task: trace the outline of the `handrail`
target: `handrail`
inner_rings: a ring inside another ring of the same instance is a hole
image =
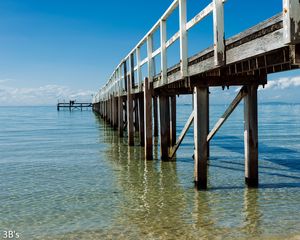
[[[180,44],[180,69],[182,78],[189,77],[188,67],[187,40],[187,32],[210,14],[213,13],[214,41],[214,66],[219,67],[225,65],[224,22],[224,4],[227,0],[214,0],[198,13],[191,20],[187,21],[187,0],[174,0],[167,10],[148,32],[120,63],[119,63],[106,83],[93,98],[93,102],[97,102],[108,99],[111,95],[119,96],[126,92],[125,82],[128,76],[131,76],[129,81],[133,82],[135,72],[137,73],[137,77],[139,89],[137,90],[142,91],[142,74],[141,67],[148,62],[148,77],[150,82],[153,81],[154,71],[154,59],[157,55],[161,54],[161,72],[160,85],[168,84],[167,69],[167,56],[166,51],[173,43],[179,39]],[[283,0],[283,38],[284,44],[291,45],[300,44],[300,37],[299,30],[296,26],[300,26],[300,16],[298,10],[300,6],[299,0]],[[165,38],[167,29],[166,22],[167,18],[179,7],[179,31],[174,34],[170,39]],[[160,47],[153,52],[153,35],[160,27]],[[140,49],[144,43],[147,45],[147,58],[141,59]],[[129,62],[133,60],[134,53],[136,56],[136,65]],[[129,67],[129,71],[125,71],[127,63]],[[129,83],[130,88],[135,87]]]
[[[188,71],[188,60],[187,43],[188,39],[187,32],[210,14],[213,13],[214,29],[214,50],[215,66],[222,66],[225,62],[224,29],[224,15],[223,4],[227,0],[214,0],[198,13],[191,20],[187,21],[187,0],[174,0],[161,17],[138,43],[117,66],[111,75],[108,81],[99,91],[94,98],[95,101],[99,101],[107,98],[111,95],[120,95],[121,93],[126,87],[124,83],[124,73],[122,74],[125,64],[130,61],[130,56],[134,54],[136,55],[136,65],[128,63],[128,65],[133,67],[133,69],[129,69],[128,73],[137,72],[137,76],[139,91],[142,91],[142,76],[141,67],[147,63],[148,63],[148,77],[150,82],[153,81],[154,71],[154,65],[153,61],[156,56],[160,54],[161,56],[161,78],[162,84],[167,84],[167,56],[166,51],[173,43],[179,39],[180,43],[180,66],[182,78],[189,76]],[[168,18],[178,7],[179,9],[179,31],[174,34],[169,40],[166,36],[167,29],[166,22]],[[160,27],[160,47],[153,52],[153,35]],[[145,43],[147,46],[147,56],[145,59],[141,59],[140,49]]]

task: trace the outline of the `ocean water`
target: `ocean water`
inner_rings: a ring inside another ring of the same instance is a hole
[[[140,146],[127,147],[126,138],[120,139],[114,131],[91,111],[63,111],[57,112],[55,107],[0,107],[0,234],[2,239],[6,231],[12,231],[15,238],[28,240],[35,239],[300,239],[300,105],[259,105],[259,167],[260,185],[258,189],[246,189],[244,183],[243,116],[243,106],[238,107],[212,141],[209,168],[209,191],[195,191],[193,183],[193,129],[190,130],[176,156],[176,161],[166,162],[159,161],[159,146],[154,147],[154,161],[144,161],[143,150]],[[178,105],[178,135],[191,111],[191,105]],[[212,126],[225,109],[225,106],[213,105],[210,110]]]

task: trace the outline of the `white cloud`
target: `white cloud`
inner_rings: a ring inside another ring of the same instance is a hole
[[[56,104],[58,100],[61,101],[69,101],[70,99],[80,101],[86,101],[90,102],[92,98],[93,91],[87,90],[73,90],[65,86],[55,85],[47,85],[39,87],[33,88],[15,88],[13,87],[0,85],[0,105],[51,105]]]
[[[300,85],[300,76],[295,76],[297,77],[289,77],[279,78],[278,80],[268,81],[268,84],[265,85],[265,88],[266,90],[271,89],[281,89],[281,90],[292,87],[299,87]]]

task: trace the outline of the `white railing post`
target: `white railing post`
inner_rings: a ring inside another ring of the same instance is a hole
[[[187,21],[187,7],[186,0],[179,0],[179,13],[180,41],[180,55],[181,67],[181,71],[182,77],[184,77],[188,76],[188,48],[187,43],[188,45],[188,39],[186,27]]]
[[[223,0],[213,0],[214,5],[213,12],[214,42],[214,57],[215,65],[217,66],[221,66],[225,64],[225,54],[224,33],[224,11]]]
[[[300,1],[298,0],[283,0],[283,18],[284,38],[284,43],[287,44],[296,44],[300,43]]]
[[[142,91],[142,78],[141,63],[141,56],[140,47],[137,47],[136,50],[137,67],[137,79],[139,87],[139,91]]]
[[[163,84],[167,84],[167,62],[166,45],[167,36],[166,27],[166,20],[161,20],[160,23],[160,33],[161,51],[161,79]]]
[[[153,63],[152,59],[153,47],[152,35],[149,35],[147,38],[147,47],[148,63],[148,76],[149,82],[152,82],[153,80]]]

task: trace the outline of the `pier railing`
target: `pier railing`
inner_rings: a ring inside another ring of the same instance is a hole
[[[189,76],[188,69],[188,36],[187,32],[213,12],[214,38],[214,60],[215,66],[222,66],[225,62],[224,29],[224,9],[223,4],[227,0],[214,0],[195,16],[191,20],[187,21],[187,0],[175,0],[161,17],[150,30],[130,52],[118,65],[107,82],[94,97],[94,103],[108,98],[110,94],[120,94],[124,91],[127,91],[127,79],[136,73],[139,91],[142,91],[142,66],[148,63],[148,77],[150,82],[153,82],[154,72],[154,58],[160,54],[161,75],[160,80],[163,85],[168,83],[167,74],[167,49],[179,39],[180,55],[180,66],[182,78]],[[166,22],[168,18],[178,7],[179,9],[179,30],[169,39],[167,39],[167,26]],[[160,29],[160,45],[157,49],[153,49],[153,34]],[[147,57],[141,60],[141,48],[143,44],[147,44]],[[130,69],[126,69],[128,64]],[[131,87],[135,86],[131,83]],[[135,56],[136,61],[133,60]]]

